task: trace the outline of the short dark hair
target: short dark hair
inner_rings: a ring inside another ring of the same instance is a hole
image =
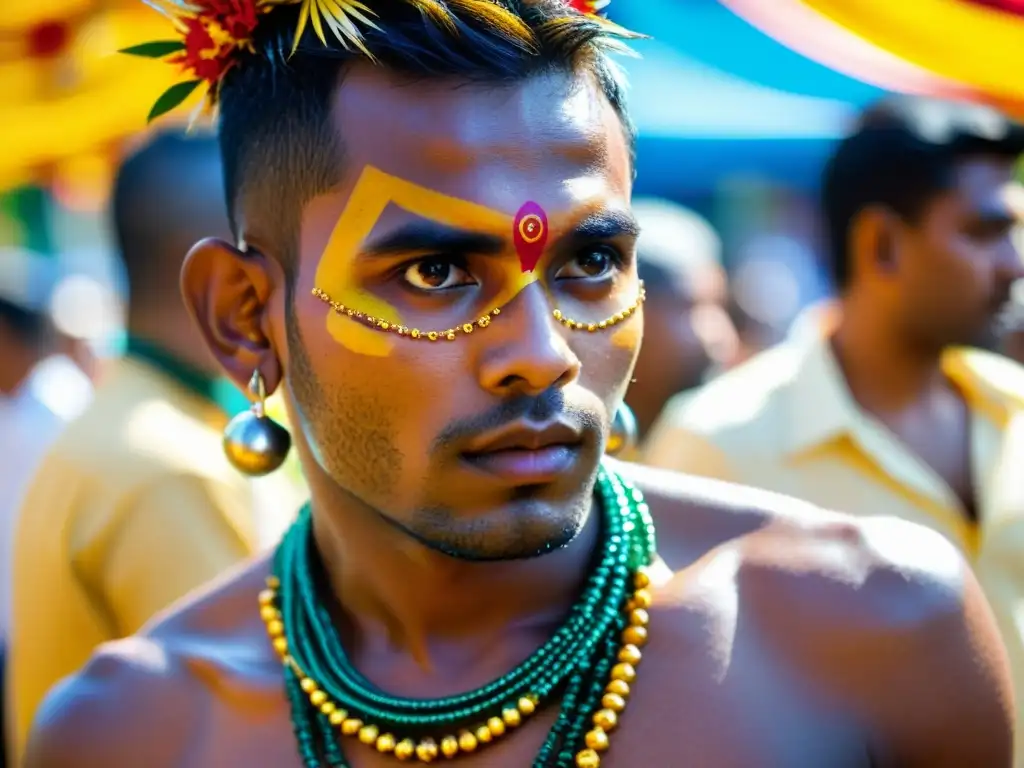
[[[118,170],[112,197],[113,227],[129,285],[130,303],[180,301],[176,286],[184,256],[195,242],[204,237],[228,234],[227,215],[222,202],[223,184],[218,144],[214,135],[169,130],[158,133],[129,156]]]
[[[337,44],[328,29],[326,47],[308,26],[295,54],[291,53],[299,9],[284,5],[262,17],[253,39],[254,53],[245,54],[226,76],[220,91],[220,138],[229,215],[237,238],[239,209],[258,216],[267,229],[262,231],[288,271],[294,259],[301,208],[309,199],[335,186],[342,153],[330,125],[330,102],[345,67],[362,55]],[[452,77],[484,83],[512,83],[545,71],[588,67],[621,119],[631,147],[635,146],[635,132],[627,113],[622,84],[606,52],[623,47],[623,39],[640,36],[572,11],[564,0],[449,0],[446,4],[406,1],[379,3],[373,20],[378,28],[364,27],[364,43],[378,64],[412,80]],[[440,8],[442,17],[427,11]]]
[[[0,298],[0,323],[8,328],[10,333],[25,347],[35,347],[42,343],[50,329],[49,315],[41,311],[34,311]]]
[[[848,251],[850,228],[857,215],[868,206],[877,205],[887,207],[906,220],[913,221],[921,215],[934,197],[949,188],[957,163],[971,156],[992,155],[1014,158],[1024,152],[1024,127],[987,107],[924,97],[898,96],[884,99],[864,112],[854,132],[841,142],[825,167],[821,195],[829,242],[833,276],[838,290],[846,289],[851,281],[850,255]]]

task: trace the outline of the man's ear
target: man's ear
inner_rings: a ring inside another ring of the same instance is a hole
[[[270,330],[270,300],[283,275],[276,263],[256,251],[250,250],[244,253],[225,241],[218,239],[207,239],[195,244],[183,263],[180,283],[184,300],[210,351],[234,382],[245,392],[254,371],[258,369],[264,378],[267,394],[273,393],[283,377],[280,359],[274,347]]]
[[[851,272],[865,276],[876,275],[890,275],[899,269],[899,219],[892,211],[880,206],[869,206],[858,213],[851,222],[848,244]]]

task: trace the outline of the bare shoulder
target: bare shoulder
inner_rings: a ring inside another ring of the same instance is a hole
[[[660,550],[674,576],[664,587],[682,612],[715,612],[721,595],[729,595],[728,608],[743,613],[736,625],[746,627],[747,641],[770,648],[832,696],[843,700],[857,720],[868,725],[870,748],[880,764],[945,766],[970,765],[1009,765],[1012,740],[1012,702],[1007,659],[992,615],[971,571],[958,550],[939,533],[893,517],[851,517],[781,495],[735,485],[635,467],[622,470],[644,493],[657,525]]]
[[[141,637],[121,640],[102,646],[82,670],[61,682],[50,692],[37,712],[26,753],[25,768],[98,768],[102,766],[144,764],[156,767],[173,764],[172,758],[162,750],[179,741],[179,732],[187,730],[190,695],[168,649],[159,641]],[[169,731],[154,741],[158,721]],[[163,714],[172,709],[175,713],[174,719]]]
[[[966,604],[976,598],[976,584],[962,556],[945,538],[930,529],[893,517],[853,517],[786,496],[735,484],[632,465],[616,466],[643,492],[657,527],[660,553],[672,572],[681,573],[690,567],[726,554],[737,562],[734,577],[738,589],[746,591],[752,605],[770,597],[784,602],[791,619],[807,618],[818,633],[834,630],[846,636],[855,624],[863,629],[919,626],[921,631],[933,631],[938,618],[962,622]]]
[[[922,526],[892,517],[855,517],[813,505],[799,499],[738,484],[618,462],[613,467],[642,491],[657,525],[660,552],[674,571],[678,570],[724,546],[741,547],[751,568],[775,568],[847,583],[856,576],[859,583],[871,573],[891,573],[908,585],[928,586],[943,594],[958,594],[966,564],[955,548],[938,534]]]
[[[182,603],[138,635],[101,645],[83,668],[54,687],[36,713],[26,755],[25,768],[108,768],[113,765],[142,765],[157,768],[180,766],[190,745],[202,731],[213,698],[236,684],[229,681],[240,669],[258,677],[262,658],[258,641],[262,632],[254,599],[268,568],[262,559],[229,574]]]

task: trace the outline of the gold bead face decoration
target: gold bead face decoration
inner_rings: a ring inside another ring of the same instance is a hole
[[[327,304],[336,314],[350,318],[374,330],[395,334],[412,340],[435,341],[453,341],[460,335],[468,335],[478,328],[487,328],[494,317],[500,315],[500,309],[496,308],[472,322],[442,330],[424,330],[390,323],[384,320],[366,314],[333,300],[327,293],[318,288],[313,288],[312,295]]]
[[[633,316],[638,310],[646,298],[646,294],[643,282],[641,280],[637,299],[630,306],[612,316],[597,322],[587,322],[566,317],[560,310],[556,309],[552,313],[555,319],[563,325],[571,330],[595,332],[609,328],[616,325]]]
[[[313,288],[312,295],[326,304],[338,315],[350,318],[373,330],[395,334],[404,338],[419,341],[453,341],[462,336],[469,335],[477,329],[484,329],[490,326],[493,319],[501,314],[501,308],[496,308],[473,321],[442,330],[424,330],[395,324],[366,314],[333,300],[327,293],[318,288]],[[582,330],[594,332],[612,327],[633,316],[645,299],[645,289],[641,280],[638,297],[630,306],[605,319],[595,322],[586,322],[568,318],[558,308],[552,311],[553,318],[570,330]],[[521,228],[528,225],[526,217],[521,224]]]

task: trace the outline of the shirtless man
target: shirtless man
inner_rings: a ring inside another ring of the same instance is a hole
[[[734,766],[1008,766],[1012,744],[1007,666],[991,618],[967,567],[942,537],[901,521],[846,519],[779,496],[600,461],[614,413],[627,386],[642,334],[630,207],[633,138],[618,82],[604,53],[615,29],[559,0],[453,3],[450,24],[397,3],[381,3],[362,41],[377,62],[338,49],[319,17],[297,54],[284,63],[298,17],[287,5],[259,17],[254,49],[229,71],[220,94],[228,191],[241,250],[218,240],[197,244],[186,264],[182,285],[211,350],[241,386],[257,369],[270,391],[283,386],[313,502],[277,552],[218,583],[135,638],[109,645],[49,698],[36,722],[27,768],[297,768],[329,764],[372,768],[455,755],[466,768]],[[591,652],[548,658],[534,653],[569,621],[581,648],[605,625]],[[494,689],[510,696],[459,722],[443,698],[470,691],[478,702]],[[660,559],[652,556],[641,491],[650,506]],[[627,470],[639,491],[616,487]],[[562,742],[545,746],[552,728],[562,728]],[[324,28],[331,56],[314,35]]]

